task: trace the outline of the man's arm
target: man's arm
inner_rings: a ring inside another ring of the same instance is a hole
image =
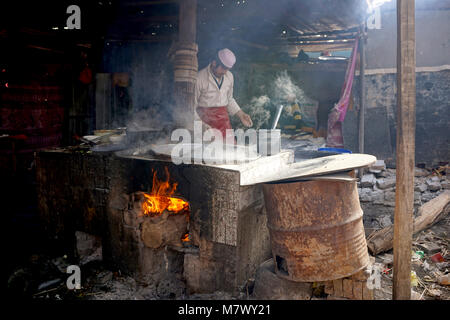
[[[235,115],[238,116],[241,121],[245,126],[250,127],[253,125],[252,121],[249,115],[243,112],[233,97],[234,78],[232,74],[230,72],[231,78],[231,85],[230,89],[228,93],[228,102],[229,102],[227,107],[228,111],[231,116]]]

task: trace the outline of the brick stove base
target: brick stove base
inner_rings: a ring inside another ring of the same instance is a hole
[[[41,216],[50,238],[55,239],[69,248],[75,243],[74,236],[77,230],[102,237],[104,261],[143,281],[151,282],[172,281],[185,281],[188,293],[210,293],[216,291],[237,292],[247,279],[254,276],[257,267],[271,256],[269,236],[261,185],[240,186],[242,170],[201,165],[175,165],[169,161],[123,158],[107,153],[97,153],[83,154],[62,149],[39,152],[36,157],[39,204]],[[188,250],[177,248],[172,245],[165,245],[159,248],[150,248],[145,245],[140,234],[142,230],[142,221],[133,216],[132,194],[151,190],[153,169],[162,174],[167,166],[172,180],[178,182],[177,194],[190,202],[190,215],[189,230],[192,247]],[[272,165],[292,160],[292,154],[278,158],[268,157]],[[259,166],[266,171],[263,160],[252,166],[253,171]]]

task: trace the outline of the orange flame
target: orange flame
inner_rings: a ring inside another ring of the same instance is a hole
[[[180,198],[174,197],[171,196],[175,193],[178,183],[174,182],[172,185],[169,183],[170,175],[167,167],[166,166],[165,171],[167,177],[167,181],[162,181],[158,179],[155,171],[153,174],[153,182],[152,189],[150,194],[144,193],[146,199],[142,204],[143,213],[148,216],[155,217],[160,215],[166,210],[173,213],[189,212],[189,203]]]
[[[189,236],[189,235],[190,234],[186,233],[181,240],[183,242],[189,242],[190,241]]]

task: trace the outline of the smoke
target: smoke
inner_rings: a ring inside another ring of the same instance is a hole
[[[252,97],[246,107],[246,111],[252,119],[254,124],[253,128],[258,129],[267,126],[270,118],[275,115],[277,107],[281,104],[285,106],[284,110],[282,112],[292,115],[291,105],[296,104],[297,103],[303,118],[308,124],[311,123],[314,127],[316,121],[317,103],[307,96],[301,88],[297,85],[294,82],[288,74],[287,69],[275,75],[269,83],[268,85],[264,85],[264,88],[268,88],[268,94]]]
[[[252,119],[254,129],[258,129],[267,122],[270,118],[270,112],[267,107],[270,102],[270,98],[265,95],[258,97],[253,97],[247,107],[247,111]]]
[[[135,112],[131,114],[127,122],[126,127],[132,131],[137,131],[162,128],[165,125],[169,124],[171,120],[167,119],[167,115],[160,111],[156,108],[148,108],[148,109]]]
[[[273,91],[273,99],[280,103],[287,102],[292,103],[301,100],[305,97],[303,90],[293,83],[292,79],[291,79],[286,70],[280,72],[276,78],[274,82]]]
[[[272,89],[273,95],[272,101],[277,105],[281,104],[285,105],[283,113],[286,113],[293,117],[296,109],[301,115],[304,124],[312,127],[316,127],[317,121],[317,116],[318,102],[307,96],[303,90],[292,81],[286,70],[284,70],[278,74],[274,82],[273,91]]]

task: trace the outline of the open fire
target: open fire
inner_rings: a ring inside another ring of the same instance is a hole
[[[173,196],[179,183],[175,182],[170,184],[170,175],[166,166],[165,170],[167,179],[164,181],[158,179],[156,171],[153,172],[153,181],[151,193],[143,193],[145,199],[142,204],[142,207],[144,215],[152,217],[156,217],[161,215],[167,210],[169,214],[181,214],[185,213],[189,214],[189,203],[181,198]]]
[[[152,218],[152,222],[148,221],[143,225],[144,241],[150,247],[159,247],[164,239],[174,244],[189,243],[189,235],[187,232],[186,225],[189,220],[189,203],[182,198],[174,196],[178,185],[178,182],[170,182],[170,174],[168,168],[165,167],[166,180],[158,179],[156,171],[153,171],[153,179],[152,190],[148,193],[143,193],[143,199],[141,207],[141,211],[144,216]],[[176,237],[171,240],[170,233]],[[174,216],[170,219],[166,219],[170,216]],[[160,233],[160,237],[156,236]]]

